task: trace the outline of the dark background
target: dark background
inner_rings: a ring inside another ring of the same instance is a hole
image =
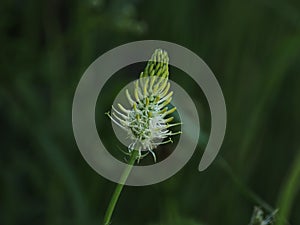
[[[191,161],[176,175],[160,184],[144,187],[126,187],[117,206],[112,224],[132,225],[136,224],[161,225],[244,225],[249,223],[254,206],[261,206],[267,215],[278,208],[278,224],[300,225],[300,198],[299,194],[300,178],[300,106],[299,102],[300,94],[300,0],[262,0],[242,1],[238,0],[206,1],[192,0],[186,1],[98,0],[76,1],[2,0],[0,4],[0,73],[1,147],[0,168],[1,172],[0,199],[0,224],[7,225],[40,224],[54,225],[65,224],[101,224],[106,207],[115,185],[94,172],[83,159],[76,145],[72,131],[71,114],[73,95],[80,78],[85,70],[98,56],[119,45],[138,40],[155,39],[173,42],[185,46],[199,55],[209,66],[215,74],[223,90],[228,110],[228,125],[225,140],[219,155],[206,172],[198,173],[197,168],[210,127],[210,112],[200,90],[184,76],[177,78],[193,97],[199,110],[203,128],[198,150]],[[102,114],[98,114],[99,124],[109,119]],[[127,78],[119,75],[119,87]],[[171,78],[176,76],[176,69],[171,69]],[[137,77],[141,70],[136,70]]]

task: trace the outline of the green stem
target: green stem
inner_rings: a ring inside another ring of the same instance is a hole
[[[124,171],[119,181],[113,194],[109,204],[105,215],[103,224],[105,225],[109,225],[114,209],[119,198],[120,194],[129,175],[131,171],[135,161],[137,158],[139,153],[137,150],[133,150],[131,154],[130,159],[127,166]]]
[[[284,185],[283,186],[279,199],[278,204],[279,211],[278,213],[276,225],[280,225],[289,224],[288,221],[287,221],[297,194],[300,189],[300,151],[299,151],[287,177],[287,179]]]

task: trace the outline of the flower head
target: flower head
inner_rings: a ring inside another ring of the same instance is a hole
[[[126,88],[126,96],[131,107],[130,109],[127,109],[120,104],[118,104],[118,110],[113,105],[111,114],[107,113],[107,114],[113,122],[127,132],[132,142],[128,147],[129,153],[133,150],[138,150],[141,158],[141,150],[151,152],[156,160],[153,150],[159,145],[172,142],[171,136],[181,133],[182,132],[173,132],[168,129],[171,127],[179,125],[182,123],[170,123],[174,118],[168,116],[176,111],[176,107],[169,108],[168,106],[172,99],[173,92],[169,91],[170,87],[170,83],[168,81],[169,72],[168,67],[169,58],[167,52],[160,49],[157,49],[149,60],[145,69],[140,75],[140,79],[134,82],[134,90],[132,94]],[[167,140],[163,139],[170,138]]]

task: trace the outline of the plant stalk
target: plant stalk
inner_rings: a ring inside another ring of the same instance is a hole
[[[113,194],[107,209],[104,219],[103,225],[109,225],[111,220],[112,215],[114,211],[116,204],[119,198],[121,192],[128,177],[137,158],[139,153],[137,150],[133,150],[131,154],[130,159],[119,181]]]

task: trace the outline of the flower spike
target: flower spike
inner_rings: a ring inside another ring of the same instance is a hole
[[[181,131],[173,133],[172,131],[168,130],[171,127],[181,125],[181,123],[170,123],[175,118],[166,116],[173,113],[176,111],[176,107],[171,108],[167,105],[171,104],[173,92],[170,89],[170,83],[168,82],[169,70],[168,66],[169,58],[167,52],[157,48],[148,62],[143,72],[140,73],[140,80],[134,83],[134,90],[131,95],[128,90],[125,91],[127,99],[131,107],[129,110],[118,104],[120,111],[119,111],[112,105],[112,113],[106,113],[112,121],[127,132],[132,142],[128,147],[129,154],[134,150],[139,150],[138,161],[150,152],[153,156],[155,162],[156,161],[156,157],[153,151],[159,145],[173,142],[170,137],[181,133]],[[147,151],[147,154],[141,154],[142,150]]]

